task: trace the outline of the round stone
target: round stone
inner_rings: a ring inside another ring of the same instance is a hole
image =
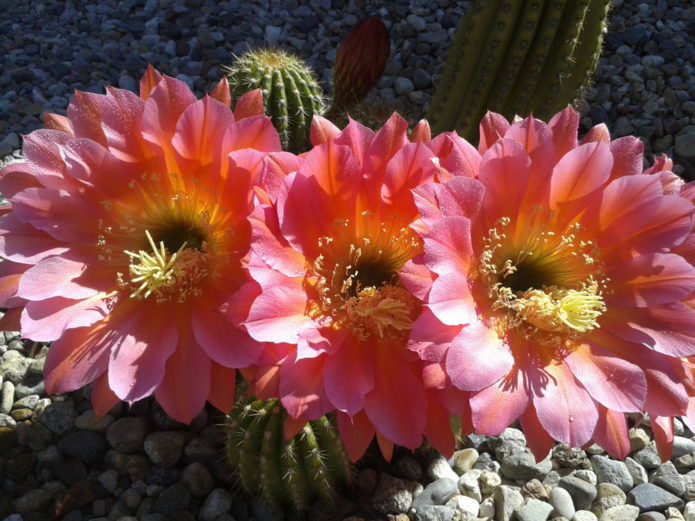
[[[549,496],[549,501],[553,508],[552,514],[555,518],[561,516],[568,519],[572,518],[575,512],[575,507],[570,493],[566,489],[559,487],[551,489]]]

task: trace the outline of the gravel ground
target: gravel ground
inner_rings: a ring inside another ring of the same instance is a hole
[[[198,95],[210,90],[220,77],[220,67],[251,46],[276,45],[295,51],[312,65],[329,93],[331,65],[339,40],[359,18],[379,13],[390,31],[392,51],[385,75],[370,95],[370,102],[405,111],[410,120],[425,114],[457,21],[471,2],[439,0],[360,1],[328,0],[293,1],[141,0],[86,2],[53,0],[4,2],[0,36],[0,157],[19,156],[20,136],[41,127],[42,112],[64,113],[73,89],[101,92],[108,83],[134,90],[147,64],[188,83]],[[94,418],[86,389],[65,395],[46,396],[41,375],[47,347],[21,339],[18,332],[0,333],[0,521],[41,521],[47,519],[117,521],[231,521],[296,519],[294,514],[273,509],[261,500],[239,494],[221,453],[221,416],[213,410],[205,410],[189,427],[169,419],[152,400],[116,408],[103,418]],[[572,450],[558,444],[546,460],[535,463],[519,430],[509,428],[501,437],[468,436],[450,463],[428,454],[397,452],[391,465],[370,457],[359,470],[357,485],[334,504],[316,503],[304,519],[329,521],[416,520],[621,521],[695,520],[695,440],[678,420],[673,460],[662,464],[656,454],[648,421],[630,431],[632,452],[624,462],[611,459],[596,447]],[[604,121],[615,137],[633,134],[644,140],[646,156],[664,152],[675,158],[677,173],[695,180],[695,8],[687,1],[656,0],[634,1],[614,0],[610,27],[596,79],[580,106],[583,130]]]

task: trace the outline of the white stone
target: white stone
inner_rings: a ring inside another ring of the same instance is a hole
[[[686,504],[684,508],[683,514],[685,521],[695,521],[695,501],[691,501],[687,503]]]
[[[460,513],[462,518],[471,517],[475,518],[479,515],[480,507],[480,503],[472,498],[461,495],[457,495],[450,499],[445,505]]]
[[[442,456],[438,456],[430,463],[427,470],[430,477],[435,481],[439,479],[446,478],[452,479],[454,482],[458,482],[459,477],[449,464],[447,460]]]
[[[478,469],[473,469],[463,474],[458,481],[458,487],[461,494],[475,500],[479,503],[482,501],[482,496],[479,484],[479,479],[481,475],[481,471]]]
[[[571,519],[571,521],[598,521],[598,519],[594,513],[590,511],[586,510],[577,510],[574,515]]]
[[[482,518],[488,518],[492,519],[495,515],[495,508],[494,501],[492,497],[487,497],[489,498],[484,499],[480,504],[478,516]]]

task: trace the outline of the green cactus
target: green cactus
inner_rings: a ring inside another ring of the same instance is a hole
[[[456,129],[465,139],[473,140],[477,138],[478,124],[487,110],[498,112],[510,119],[516,114],[524,116],[531,113],[545,120],[580,97],[598,63],[610,0],[475,0],[460,21],[436,91],[431,102],[427,117],[432,126],[433,134]]]
[[[239,478],[241,484],[248,493],[261,493],[269,502],[278,506],[291,504],[299,511],[307,509],[314,498],[332,499],[338,486],[350,484],[353,478],[353,467],[338,436],[336,426],[325,416],[306,424],[299,433],[289,440],[284,440],[284,427],[287,414],[278,399],[254,401],[252,397],[245,397],[238,401],[226,420],[226,453]]]
[[[304,152],[310,146],[309,137],[311,122],[314,114],[322,114],[325,109],[322,89],[311,69],[299,58],[282,50],[268,49],[255,49],[237,58],[234,64],[224,68],[229,82],[232,99],[236,99],[246,92],[258,88],[262,89],[265,111],[272,119],[274,125],[280,135],[283,148],[294,153]]]

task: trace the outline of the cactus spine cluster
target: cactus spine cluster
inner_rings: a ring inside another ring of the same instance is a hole
[[[610,0],[475,0],[460,21],[440,79],[438,88],[432,100],[427,117],[431,124],[433,133],[456,130],[465,138],[472,140],[477,137],[478,123],[487,110],[498,112],[510,119],[516,114],[533,114],[545,120],[580,97],[598,63]]]
[[[233,64],[225,69],[229,84],[232,99],[238,99],[242,94],[258,88],[262,90],[265,112],[270,117],[281,138],[283,149],[296,153],[304,152],[310,145],[309,138],[311,122],[314,114],[322,114],[325,109],[322,89],[311,69],[299,58],[282,50],[270,49],[255,49],[237,58]]]
[[[353,467],[338,436],[336,428],[326,416],[306,424],[299,433],[289,440],[284,440],[284,427],[287,414],[277,399],[255,401],[251,398],[244,398],[238,401],[226,421],[226,450],[228,458],[237,472],[241,485],[250,493],[261,493],[271,503],[278,505],[290,504],[300,511],[308,508],[311,501],[317,497],[328,499],[334,498],[336,487],[352,482]]]

